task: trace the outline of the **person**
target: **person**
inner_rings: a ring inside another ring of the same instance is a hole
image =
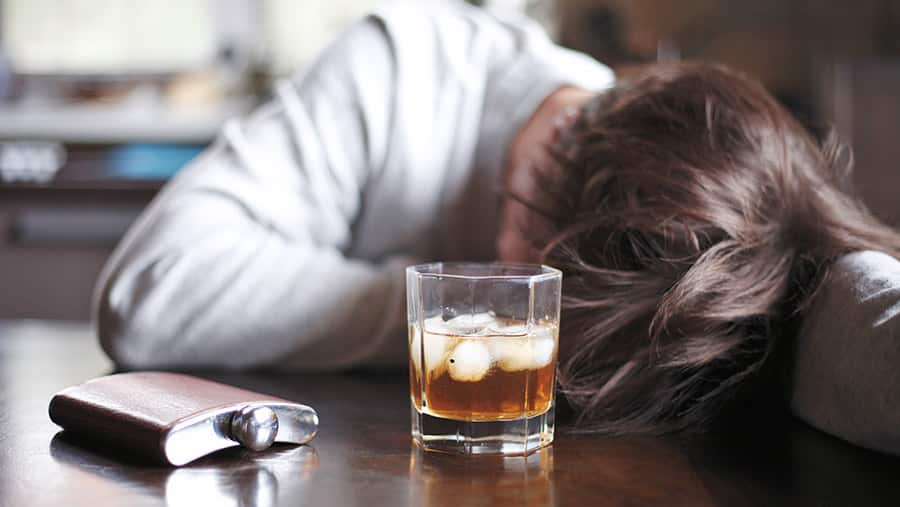
[[[564,270],[560,386],[586,428],[606,432],[664,433],[704,428],[724,406],[763,377],[778,346],[793,337],[835,260],[850,252],[872,250],[900,255],[898,233],[879,222],[847,191],[836,142],[819,145],[760,85],[719,65],[686,63],[653,65],[619,82],[607,67],[583,55],[554,45],[538,27],[527,20],[450,2],[388,3],[349,29],[309,68],[276,88],[276,100],[243,120],[230,121],[215,144],[171,181],[124,238],[101,275],[95,298],[97,329],[104,351],[125,368],[203,368],[330,369],[407,364],[403,267],[428,260],[545,262]]]
[[[434,259],[494,260],[498,213],[498,190],[511,142],[522,129],[511,152],[524,159],[547,141],[560,114],[614,83],[612,71],[584,55],[555,46],[537,25],[513,13],[496,12],[447,1],[389,2],[345,32],[309,68],[275,87],[275,100],[242,120],[227,122],[215,143],[172,180],[129,231],[101,274],[96,301],[97,329],[106,352],[125,367],[260,367],[333,369],[364,365],[390,365],[407,361],[404,266]]]

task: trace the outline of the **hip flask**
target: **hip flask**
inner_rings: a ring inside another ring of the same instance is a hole
[[[180,466],[216,451],[238,445],[253,451],[264,450],[275,442],[304,444],[315,438],[318,427],[317,412],[309,406],[187,375],[165,372],[132,372],[104,376],[60,391],[50,400],[49,413],[51,420],[75,436],[167,465]]]

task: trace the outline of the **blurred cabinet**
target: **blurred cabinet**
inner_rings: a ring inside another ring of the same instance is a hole
[[[90,301],[94,283],[105,261],[127,228],[157,192],[157,188],[85,188],[23,187],[0,186],[0,318],[34,318],[84,320],[90,318]]]

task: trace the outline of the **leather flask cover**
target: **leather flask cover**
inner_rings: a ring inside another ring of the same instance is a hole
[[[80,439],[137,457],[169,465],[180,466],[223,448],[241,445],[252,450],[261,450],[276,442],[303,444],[314,438],[318,428],[318,416],[313,408],[286,400],[187,375],[164,372],[132,372],[101,377],[61,391],[50,400],[49,411],[51,420]]]

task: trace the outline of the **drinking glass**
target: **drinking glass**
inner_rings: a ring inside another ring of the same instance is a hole
[[[426,450],[466,454],[526,455],[552,442],[554,433],[554,402],[562,273],[558,269],[539,265],[492,263],[434,263],[408,267],[406,271],[410,361],[410,391],[413,440]]]

